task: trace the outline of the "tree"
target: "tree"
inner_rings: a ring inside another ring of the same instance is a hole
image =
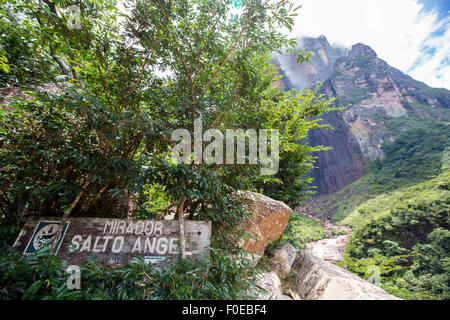
[[[134,215],[149,216],[143,209],[148,197],[147,189],[159,190],[156,195],[167,198],[172,205],[183,202],[185,211],[194,219],[209,219],[222,230],[234,228],[245,215],[245,211],[232,194],[239,189],[262,189],[282,200],[292,201],[305,184],[301,177],[311,165],[310,153],[319,149],[296,143],[305,137],[309,129],[320,126],[318,120],[309,120],[307,116],[315,116],[327,110],[329,101],[310,92],[283,92],[273,86],[278,76],[270,61],[272,52],[295,46],[295,41],[283,34],[282,29],[291,29],[296,9],[290,1],[243,0],[244,11],[237,22],[227,19],[228,1],[125,1],[122,13],[117,9],[115,1],[44,1],[10,1],[10,11],[21,15],[24,28],[32,29],[42,52],[35,55],[51,57],[54,69],[67,80],[68,87],[57,95],[34,93],[34,101],[17,101],[12,110],[2,110],[1,209],[20,224],[28,214],[81,215]],[[194,119],[201,119],[204,128],[279,129],[281,136],[281,151],[283,166],[278,177],[264,179],[259,176],[258,165],[213,166],[204,164],[176,165],[170,160],[170,151],[174,144],[169,138],[174,129],[185,128],[192,132]],[[70,17],[65,10],[70,5],[80,5],[80,29],[71,29],[67,23]],[[216,233],[216,239],[225,239],[230,232]],[[136,212],[129,199],[136,202],[140,211]],[[282,192],[291,185],[295,192]]]
[[[36,33],[26,21],[22,21],[11,11],[3,9],[0,12],[0,33],[2,36],[0,39],[0,87],[6,87],[20,85],[38,84],[44,82],[49,82],[54,81],[55,74],[52,64],[51,57],[43,52],[40,44],[36,36]]]
[[[243,0],[243,13],[236,22],[227,18],[228,1],[187,0],[124,1],[122,10],[118,10],[116,1],[69,1],[65,0],[19,1],[10,0],[4,8],[21,23],[18,27],[34,46],[32,50],[5,51],[9,66],[18,57],[49,63],[51,72],[42,77],[34,73],[11,82],[6,74],[5,83],[26,85],[57,80],[63,83],[54,93],[36,90],[26,91],[32,99],[17,99],[6,108],[0,108],[0,212],[2,226],[11,221],[20,226],[29,215],[80,216],[101,216],[158,218],[175,206],[192,219],[211,220],[213,224],[211,264],[199,266],[186,259],[153,282],[158,297],[178,297],[235,298],[248,289],[248,274],[233,257],[239,253],[235,248],[236,228],[248,212],[235,195],[237,190],[259,190],[295,205],[298,192],[308,183],[303,177],[311,165],[311,153],[320,149],[300,143],[310,129],[320,127],[319,120],[308,119],[328,110],[329,101],[311,91],[285,92],[273,85],[280,78],[270,62],[272,52],[295,46],[295,41],[287,38],[282,28],[291,30],[296,9],[291,1]],[[259,174],[261,165],[239,165],[175,164],[169,155],[176,142],[170,139],[174,129],[184,128],[192,132],[195,119],[200,119],[204,128],[215,128],[223,133],[227,129],[277,129],[280,133],[281,168],[276,176],[262,178]],[[92,270],[92,277],[105,285],[109,297],[148,297],[150,290],[132,285],[149,281],[144,267],[130,266],[123,270],[140,270],[119,286],[123,291],[117,292],[115,277],[122,279],[122,272]],[[54,287],[42,288],[43,282],[29,284],[33,277],[28,278],[13,294],[25,291],[31,295],[59,296],[67,294]],[[80,11],[79,29],[73,29],[68,21],[72,18],[65,9],[78,4]],[[1,277],[9,287],[12,277],[22,280],[24,269],[4,268],[7,276]],[[95,283],[91,283],[84,293],[68,293],[68,297],[77,296],[97,297],[106,294],[95,289]],[[20,257],[8,255],[0,265],[29,264]],[[60,284],[62,273],[52,268],[53,275]],[[18,63],[14,72],[24,74]],[[195,291],[190,290],[195,279]],[[307,58],[299,55],[299,62]]]

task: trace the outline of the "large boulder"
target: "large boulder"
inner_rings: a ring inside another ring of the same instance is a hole
[[[288,243],[277,249],[272,253],[269,261],[272,268],[277,273],[280,278],[284,279],[290,272],[297,255],[297,249]]]
[[[243,230],[253,235],[254,236],[242,242],[241,247],[246,251],[262,256],[268,244],[273,241],[278,240],[285,229],[292,213],[292,209],[282,202],[270,198],[261,194],[247,191],[240,191],[238,194],[247,206],[248,210],[252,213],[252,217],[243,222],[241,226]]]
[[[291,300],[293,299],[287,296],[282,293],[282,285],[280,280],[275,272],[271,270],[271,272],[262,273],[257,275],[255,280],[256,287],[254,291],[254,294],[257,300]]]
[[[324,261],[306,252],[299,252],[293,266],[293,272],[295,275],[291,280],[290,285],[299,295],[302,300],[398,300],[400,299],[389,294],[380,288],[335,265],[331,263]]]

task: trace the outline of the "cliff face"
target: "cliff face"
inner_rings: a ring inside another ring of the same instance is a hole
[[[301,84],[315,85],[320,81],[325,81],[320,91],[330,97],[336,97],[335,105],[344,107],[344,111],[325,114],[322,118],[335,129],[331,131],[317,130],[310,133],[309,144],[331,146],[334,150],[318,153],[317,168],[312,172],[320,195],[336,192],[364,175],[367,161],[383,158],[382,144],[387,141],[394,141],[399,132],[409,129],[407,119],[415,119],[419,120],[424,118],[450,121],[450,91],[445,89],[435,89],[415,80],[396,69],[391,67],[384,61],[378,58],[376,53],[368,46],[356,43],[350,50],[332,48],[324,36],[317,39],[308,39],[303,41],[306,50],[316,52],[309,66],[297,66],[288,71],[284,70],[291,65],[285,61],[281,64],[285,78],[284,83],[286,88],[303,88]]]
[[[333,147],[328,151],[319,153],[315,169],[313,169],[311,174],[315,179],[314,183],[317,189],[320,194],[328,194],[339,190],[350,184],[354,181],[365,175],[365,160],[357,141],[351,132],[349,125],[345,122],[340,113],[332,112],[322,116],[325,122],[330,124],[334,130],[315,130],[310,133],[308,140],[311,145],[321,145]]]
[[[407,117],[424,118],[433,117],[438,109],[444,109],[450,107],[450,91],[443,89],[433,89],[413,79],[399,71],[391,67],[385,62],[377,57],[376,53],[369,47],[362,44],[355,44],[347,56],[339,58],[336,62],[332,76],[327,80],[327,84],[324,89],[328,96],[337,96],[338,105],[347,109],[341,114],[342,118],[348,125],[351,133],[357,141],[361,151],[366,159],[375,160],[384,156],[381,146],[384,141],[388,140],[393,141],[398,132],[389,130],[386,124],[390,119]],[[385,121],[381,120],[380,116],[384,117]],[[438,116],[443,117],[445,112]]]

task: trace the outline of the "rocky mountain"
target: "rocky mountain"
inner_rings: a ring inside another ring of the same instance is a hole
[[[336,97],[335,106],[344,107],[344,111],[325,114],[322,118],[334,128],[330,131],[324,130],[313,131],[309,137],[309,144],[331,146],[333,150],[318,154],[317,167],[313,172],[319,194],[327,194],[335,192],[354,182],[366,173],[365,168],[366,162],[384,158],[382,146],[384,142],[393,142],[400,133],[410,129],[413,122],[428,119],[446,122],[450,121],[450,90],[432,88],[414,79],[394,68],[378,57],[374,50],[363,44],[355,44],[349,50],[331,46],[323,35],[322,36],[316,39],[310,38],[301,39],[300,44],[305,50],[314,52],[311,62],[300,66],[295,64],[295,59],[285,56],[274,56],[274,63],[280,67],[280,72],[284,74],[283,83],[286,89],[311,87],[324,80],[320,92],[330,97]]]

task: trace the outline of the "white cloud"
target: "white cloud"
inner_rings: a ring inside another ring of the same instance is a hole
[[[422,57],[421,63],[414,67],[409,73],[412,77],[425,82],[433,87],[439,87],[450,88],[450,65],[443,62],[447,59],[450,59],[450,29],[446,29],[443,35],[433,37],[425,40],[424,45],[431,48],[435,48],[437,52],[432,56],[426,56]],[[446,21],[442,22],[446,24]]]
[[[298,3],[303,5],[296,20],[294,31],[294,36],[314,36],[325,35],[331,43],[336,42],[348,47],[359,42],[369,45],[376,51],[379,57],[394,67],[406,73],[421,55],[421,45],[425,40],[440,48],[435,56],[410,72],[411,76],[432,86],[450,88],[449,66],[443,68],[439,71],[436,70],[440,63],[449,53],[449,44],[448,31],[445,37],[427,39],[431,33],[435,30],[438,23],[436,13],[421,13],[422,6],[414,0],[299,0]]]

